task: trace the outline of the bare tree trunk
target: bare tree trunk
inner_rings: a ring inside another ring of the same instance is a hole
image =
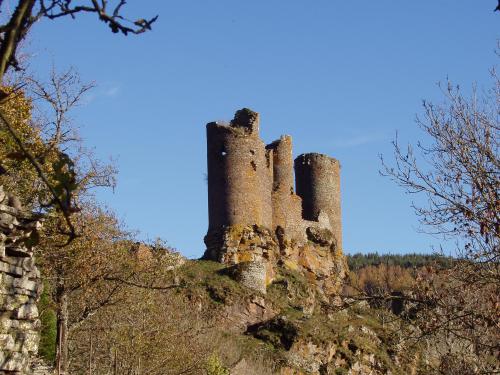
[[[15,10],[9,22],[6,26],[7,30],[3,39],[1,42],[0,51],[0,82],[1,82],[9,64],[14,59],[17,46],[19,42],[24,36],[28,28],[26,24],[32,12],[36,0],[21,0]]]
[[[67,375],[68,357],[68,303],[67,294],[63,287],[58,287],[56,301],[58,306],[57,313],[57,344],[56,363],[57,375]]]

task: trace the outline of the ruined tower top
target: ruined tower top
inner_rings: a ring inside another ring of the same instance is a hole
[[[245,133],[254,135],[259,136],[259,114],[247,108],[240,109],[236,112],[233,120],[231,120],[230,125],[231,127],[244,129]]]

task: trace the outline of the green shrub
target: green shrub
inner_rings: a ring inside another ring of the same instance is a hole
[[[206,369],[207,375],[230,375],[230,370],[225,367],[222,364],[217,354],[216,355],[215,353],[211,355],[207,361],[206,365]]]
[[[56,313],[52,306],[53,305],[49,295],[46,291],[48,286],[44,286],[44,291],[41,296],[39,304],[41,327],[39,349],[39,355],[49,364],[53,364],[55,360],[56,354],[57,321]]]

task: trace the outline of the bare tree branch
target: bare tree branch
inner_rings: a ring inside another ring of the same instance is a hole
[[[9,68],[20,69],[16,56],[17,49],[19,44],[25,37],[34,24],[44,18],[52,20],[67,16],[75,18],[77,14],[84,13],[92,13],[97,15],[98,19],[106,24],[110,28],[113,33],[122,33],[123,35],[134,34],[140,34],[145,32],[151,30],[152,26],[158,19],[158,15],[149,19],[138,19],[133,21],[126,18],[120,13],[126,4],[126,0],[119,0],[112,9],[108,9],[108,1],[84,0],[79,1],[77,0],[19,0],[12,15],[5,24],[0,25],[0,83]]]

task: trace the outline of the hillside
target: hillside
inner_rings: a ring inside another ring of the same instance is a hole
[[[119,374],[129,373],[139,365],[143,374],[177,374],[184,373],[217,375],[229,373],[234,374],[395,374],[426,373],[418,347],[411,347],[399,339],[403,326],[388,311],[372,309],[366,304],[354,304],[350,307],[329,305],[315,292],[315,288],[300,274],[282,267],[266,294],[253,291],[233,280],[219,263],[208,261],[188,261],[164,276],[164,285],[156,284],[156,290],[130,287],[122,292],[125,300],[100,312],[75,330],[72,336],[73,350],[80,353],[72,363],[72,373],[83,373],[90,360],[96,373],[108,373],[116,365]],[[93,347],[89,348],[89,332],[92,332]]]

